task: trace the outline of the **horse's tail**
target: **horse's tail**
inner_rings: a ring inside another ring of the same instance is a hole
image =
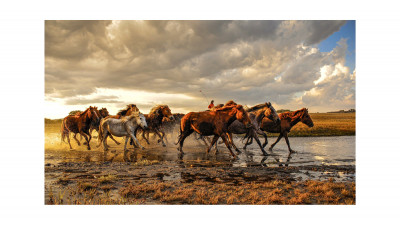
[[[185,130],[190,129],[191,123],[190,125],[191,121],[191,113],[189,113],[182,117],[182,118],[180,122],[180,133],[177,138],[178,138],[177,142],[174,144],[176,145],[178,144]]]
[[[179,142],[181,137],[183,132],[182,133],[182,129],[180,125],[180,132],[177,138],[177,140],[175,144],[176,146]]]

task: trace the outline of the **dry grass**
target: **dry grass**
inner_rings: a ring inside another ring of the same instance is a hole
[[[111,189],[115,189],[115,187],[109,185],[100,187],[86,183],[78,183],[74,192],[60,192],[57,194],[51,193],[47,204],[204,204],[208,205],[221,204],[259,204],[263,205],[274,204],[282,205],[313,204],[340,204],[351,205],[355,204],[355,183],[349,183],[315,181],[294,182],[274,181],[262,183],[247,183],[240,185],[235,185],[214,183],[203,181],[196,181],[192,183],[166,182],[160,182],[137,184],[130,183],[118,189],[119,198],[111,198],[109,193]]]

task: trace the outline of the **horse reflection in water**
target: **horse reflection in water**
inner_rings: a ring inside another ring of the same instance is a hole
[[[127,150],[126,146],[130,137],[143,149],[145,149],[140,144],[138,140],[136,139],[135,134],[139,126],[146,130],[147,126],[146,120],[143,114],[138,111],[134,111],[130,116],[123,117],[122,119],[108,118],[103,119],[100,124],[98,140],[99,140],[99,144],[103,142],[104,151],[108,150],[107,143],[106,145],[107,138],[110,134],[119,137],[125,137],[125,142],[124,149],[125,153]]]

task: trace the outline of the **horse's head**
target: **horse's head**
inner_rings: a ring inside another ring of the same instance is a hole
[[[100,113],[97,108],[98,107],[94,107],[90,106],[88,112],[88,116],[92,121],[97,122],[101,119]]]
[[[266,117],[275,123],[280,123],[280,119],[279,116],[274,108],[270,102],[266,102],[268,103],[265,103],[267,107],[266,108],[265,113],[264,111],[264,116]]]
[[[137,113],[136,120],[137,124],[143,128],[143,129],[147,129],[148,125],[147,127],[147,124],[144,114],[143,114],[138,111],[134,113]]]
[[[161,106],[160,108],[160,112],[164,118],[168,118],[170,120],[174,120],[174,118],[169,107],[166,104],[165,106]]]
[[[103,108],[99,110],[100,116],[104,118],[110,115],[109,114],[109,113],[107,109],[105,108]]]
[[[308,112],[308,109],[307,108],[303,108],[302,110],[303,112],[301,116],[301,122],[305,124],[309,127],[310,127],[310,128],[314,126],[314,124]]]
[[[242,105],[236,105],[232,108],[236,110],[236,119],[243,123],[246,127],[246,128],[250,128],[252,125],[251,121],[248,114],[245,110]]]
[[[129,104],[128,106],[127,104],[128,111],[131,113],[139,111],[138,107],[134,104]]]

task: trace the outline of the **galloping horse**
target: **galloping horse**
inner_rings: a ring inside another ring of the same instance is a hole
[[[143,139],[148,143],[146,144],[150,144],[149,139],[144,136],[149,136],[149,133],[152,132],[158,135],[163,146],[166,147],[166,145],[163,139],[164,139],[165,133],[162,128],[162,125],[163,119],[172,120],[174,120],[174,118],[169,107],[166,105],[157,105],[151,109],[149,113],[144,115],[148,124],[148,128],[147,130],[141,129],[139,130],[142,130],[142,135]]]
[[[246,137],[255,139],[261,150],[264,155],[267,155],[267,152],[265,151],[258,138],[256,131],[260,129],[261,122],[264,118],[268,118],[270,120],[276,122],[274,123],[279,123],[280,121],[279,117],[274,108],[270,102],[265,103],[256,105],[245,110],[249,113],[249,118],[250,118],[254,129],[249,130],[244,124],[238,121],[234,121],[228,128],[228,133],[227,133],[230,142],[237,152],[240,152],[234,143],[232,138],[232,134],[246,134]]]
[[[214,135],[211,145],[207,148],[207,154],[211,148],[220,136],[229,150],[232,156],[236,158],[236,155],[232,151],[226,133],[228,132],[228,128],[236,119],[243,123],[247,127],[251,127],[251,121],[247,113],[244,109],[242,105],[230,105],[213,111],[193,112],[188,113],[182,118],[181,122],[179,138],[177,144],[179,143],[178,151],[183,154],[183,150],[182,149],[185,138],[187,137],[195,131],[203,136],[207,136]]]
[[[288,134],[293,126],[295,126],[298,122],[302,122],[310,128],[314,126],[313,122],[306,108],[301,109],[293,112],[288,112],[280,113],[279,116],[281,121],[280,123],[276,123],[271,120],[267,118],[263,119],[260,127],[261,130],[272,133],[278,133],[280,134],[275,143],[273,143],[269,149],[272,151],[273,147],[279,142],[282,137],[285,137],[286,142],[288,146],[289,152],[295,152],[291,148],[289,143]],[[263,132],[261,132],[262,135],[266,138],[266,134]]]
[[[116,115],[111,116],[109,115],[102,118],[110,118],[119,119],[125,116],[127,116],[131,115],[136,112],[140,112],[139,111],[138,107],[134,104],[128,104],[125,109],[120,110]],[[120,143],[114,139],[113,135],[110,134],[109,136],[118,146]],[[101,143],[100,142],[97,146],[97,147],[100,146]],[[136,137],[136,132],[135,135]],[[107,113],[108,114],[108,110]]]
[[[85,138],[88,150],[90,150],[90,145],[89,143],[91,139],[91,135],[89,132],[89,130],[92,124],[97,124],[100,119],[100,114],[96,107],[89,106],[91,107],[88,108],[83,112],[78,115],[71,115],[64,118],[62,124],[61,130],[62,136],[62,140],[63,142],[66,136],[71,150],[72,148],[70,141],[69,134],[70,132],[74,133],[74,138],[77,142],[79,146],[80,144],[79,142],[76,138],[76,134],[80,134],[81,135]]]
[[[108,150],[107,143],[106,145],[107,137],[111,134],[120,137],[125,137],[125,143],[124,150],[126,153],[127,149],[126,147],[129,137],[132,138],[143,150],[143,148],[138,141],[135,136],[136,131],[139,126],[145,129],[147,126],[146,120],[143,114],[138,111],[134,111],[130,116],[126,116],[120,119],[110,118],[106,118],[101,121],[99,129],[99,135],[98,137],[99,143],[103,142],[104,151]]]

